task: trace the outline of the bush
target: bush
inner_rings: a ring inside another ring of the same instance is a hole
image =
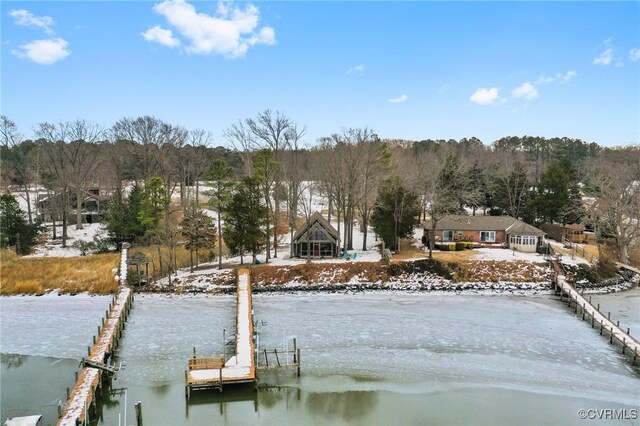
[[[457,251],[461,251],[465,249],[466,247],[466,243],[464,242],[456,242],[455,245],[455,250]]]

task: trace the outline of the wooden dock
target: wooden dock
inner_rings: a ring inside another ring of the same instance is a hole
[[[599,306],[593,306],[589,301],[569,283],[562,267],[562,266],[557,258],[552,258],[551,262],[553,269],[552,284],[555,292],[560,294],[560,301],[566,300],[569,307],[573,306],[575,314],[581,317],[583,321],[589,321],[592,328],[599,328],[600,335],[605,335],[609,337],[609,344],[619,344],[622,348],[622,354],[630,357],[634,366],[640,359],[640,342],[631,336],[629,327],[624,331],[620,326],[619,321],[615,323],[610,319],[610,312],[606,316],[599,310]]]
[[[255,353],[254,330],[250,272],[247,268],[237,270],[237,298],[236,321],[236,352],[227,360],[224,355],[213,357],[196,358],[195,354],[189,361],[188,368],[185,372],[186,384],[186,394],[189,398],[191,390],[218,388],[221,392],[224,385],[244,383],[256,383],[256,370]]]
[[[127,247],[122,250],[121,259],[121,287],[116,297],[114,297],[102,321],[102,325],[98,327],[98,335],[93,337],[93,347],[88,347],[88,354],[83,363],[83,369],[77,376],[75,386],[71,392],[67,389],[68,397],[58,422],[58,426],[74,426],[88,423],[96,417],[96,392],[102,390],[104,376],[117,371],[117,367],[108,364],[107,359],[112,355],[118,344],[133,300],[133,294],[130,288],[126,286],[127,264]]]

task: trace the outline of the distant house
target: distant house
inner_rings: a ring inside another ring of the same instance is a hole
[[[319,212],[315,212],[311,217],[307,225],[303,228],[296,232],[292,240],[294,256],[302,258],[313,258],[338,257],[338,249],[339,235],[337,231]]]
[[[534,252],[541,243],[545,234],[542,230],[509,216],[479,216],[449,215],[436,222],[435,237],[437,242],[452,242],[461,241],[477,243],[483,246],[501,246],[524,252]],[[432,229],[431,221],[427,221],[423,224],[424,232],[424,242],[428,243]]]
[[[81,207],[81,212],[83,223],[97,223],[102,221],[107,211],[112,197],[110,195],[100,194],[99,188],[92,188],[83,192],[83,197]],[[42,222],[61,221],[62,217],[63,193],[57,193],[52,195],[41,195],[37,203],[38,213],[39,217]],[[68,219],[70,224],[74,224],[76,220],[76,216],[77,196],[75,191],[68,191],[69,202]]]
[[[564,225],[553,223],[551,224],[546,224],[542,225],[542,229],[552,238],[559,242],[563,242],[568,241],[574,243],[585,243],[587,240],[587,236],[585,233],[586,227],[581,224],[572,224]]]

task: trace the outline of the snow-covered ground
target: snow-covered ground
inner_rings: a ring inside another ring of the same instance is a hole
[[[525,253],[509,249],[493,248],[480,248],[476,249],[473,249],[473,255],[470,260],[484,260],[507,261],[517,261],[540,262],[545,262],[543,255],[535,253]]]
[[[58,240],[51,242],[52,234],[52,230],[48,227],[47,236],[47,241],[42,245],[36,246],[33,254],[25,257],[66,257],[81,256],[80,250],[71,246],[77,241],[93,242],[95,237],[102,238],[106,238],[107,231],[103,224],[97,223],[93,224],[84,224],[82,229],[76,229],[76,225],[71,225],[67,227],[68,238],[67,243],[67,247],[63,248],[61,244],[62,227],[57,225],[57,234]]]

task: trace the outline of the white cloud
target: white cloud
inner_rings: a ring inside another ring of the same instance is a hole
[[[573,70],[570,70],[563,74],[560,73],[556,74],[556,78],[560,81],[563,82],[567,82],[576,77],[577,76],[577,72]]]
[[[610,65],[613,59],[613,49],[610,47],[608,47],[599,55],[595,58],[594,57],[593,63],[597,65],[604,65],[602,66]]]
[[[42,29],[48,34],[53,34],[52,25],[53,27],[54,22],[52,18],[48,16],[35,16],[29,11],[25,9],[16,9],[18,10],[13,10],[8,14],[14,18],[14,24],[21,26],[33,26],[38,27]]]
[[[275,44],[275,32],[272,27],[264,26],[258,30],[259,12],[258,8],[252,5],[248,5],[243,9],[232,6],[231,2],[219,2],[217,8],[215,16],[197,12],[195,7],[184,0],[166,0],[153,6],[154,11],[166,18],[168,23],[175,28],[180,35],[188,40],[189,44],[186,48],[187,53],[200,54],[205,55],[215,53],[222,54],[232,57],[241,57],[245,55],[249,48],[259,44],[270,45]]]
[[[499,89],[494,87],[488,89],[484,88],[480,88],[474,92],[469,100],[480,105],[491,105],[502,100],[499,96]]]
[[[145,32],[141,33],[145,40],[150,42],[154,42],[170,47],[175,47],[180,45],[180,40],[174,37],[172,31],[167,29],[163,29],[159,24],[149,29]]]
[[[527,100],[533,100],[539,96],[537,89],[529,82],[524,82],[523,84],[514,89],[511,93],[513,97],[517,98],[521,98]]]
[[[401,95],[395,98],[388,99],[388,102],[393,103],[404,103],[406,100],[407,102],[408,96],[405,94],[401,94]]]
[[[547,77],[543,75],[542,75],[536,80],[535,84],[547,84],[552,83],[555,81],[554,77]]]
[[[68,49],[68,42],[61,38],[55,38],[57,39],[37,40],[20,46],[18,50],[12,50],[12,54],[20,58],[28,59],[39,64],[50,65],[69,56],[71,52]]]
[[[640,60],[640,48],[634,48],[629,51],[629,57],[632,62],[635,62]]]
[[[539,76],[537,80],[533,84],[537,85],[555,83],[553,82],[564,83],[569,81],[577,76],[577,72],[575,70],[571,70],[564,73],[556,73],[555,76],[547,76],[543,75]]]
[[[348,69],[346,73],[347,74],[361,74],[364,70],[364,65],[360,64],[358,65],[357,65]]]

